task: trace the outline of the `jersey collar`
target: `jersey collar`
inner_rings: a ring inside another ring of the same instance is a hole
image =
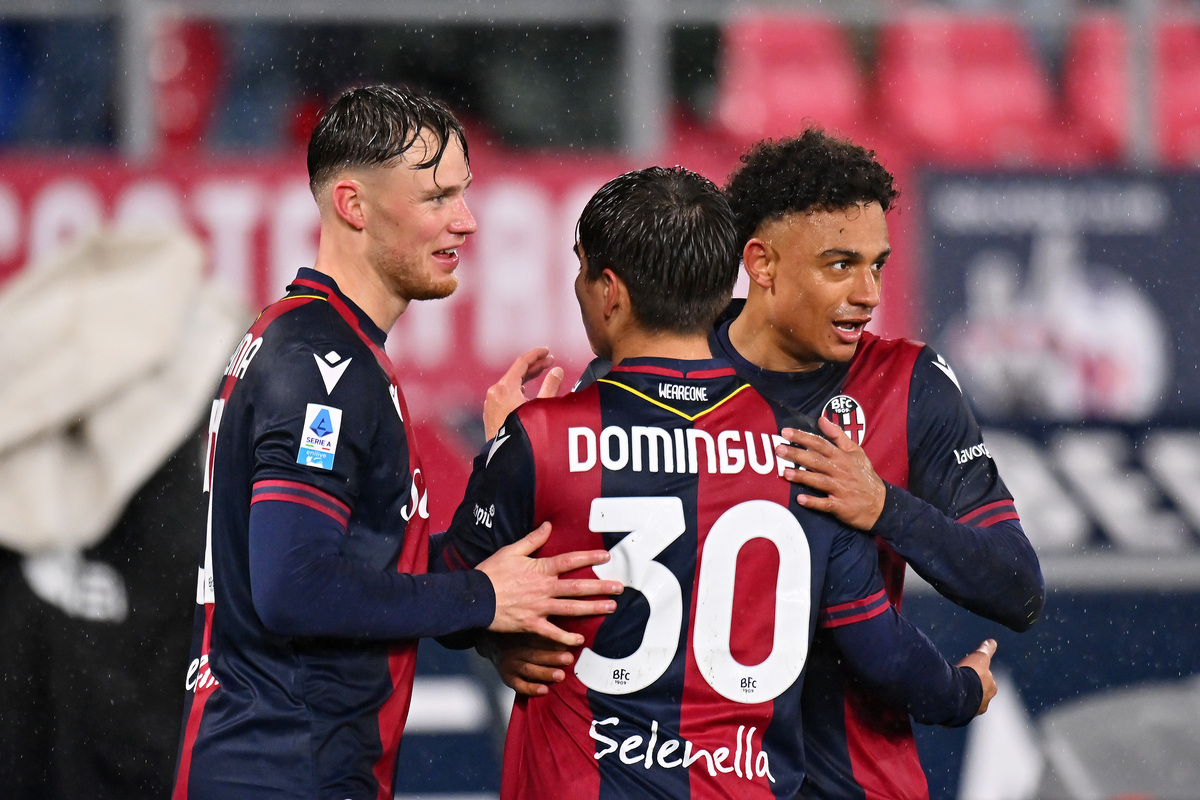
[[[386,343],[387,333],[381,330],[361,308],[342,292],[333,278],[326,274],[311,268],[300,268],[295,279],[317,283],[344,302],[356,318],[360,329],[365,336],[380,347],[384,347]],[[310,287],[299,287],[292,285],[288,287],[289,292],[298,289],[305,291],[311,291]]]

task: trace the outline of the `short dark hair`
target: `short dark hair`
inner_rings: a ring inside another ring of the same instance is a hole
[[[635,317],[647,330],[689,333],[708,329],[729,301],[738,273],[739,247],[734,230],[733,217],[726,198],[711,180],[678,166],[673,168],[655,167],[625,173],[604,185],[587,203],[577,225],[578,244],[587,260],[587,279],[596,280],[605,269],[611,269],[628,287]]]
[[[437,150],[415,166],[422,169],[437,167],[452,136],[458,140],[466,157],[467,143],[463,128],[450,109],[441,102],[403,87],[372,85],[348,90],[338,97],[324,114],[310,136],[307,158],[310,187],[314,193],[339,170],[346,167],[387,165],[402,156],[410,149],[422,130],[429,130],[437,140]]]
[[[763,223],[797,213],[841,210],[860,203],[877,202],[886,213],[900,194],[893,184],[893,177],[877,160],[874,152],[847,140],[828,135],[818,128],[808,128],[799,137],[759,142],[740,157],[741,165],[731,175],[724,191],[733,210],[740,245],[746,243]]]

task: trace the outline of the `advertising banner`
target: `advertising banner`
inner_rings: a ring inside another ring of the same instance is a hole
[[[906,594],[905,612],[949,654],[966,652],[987,636],[1000,641],[995,663],[1002,689],[986,715],[961,732],[918,730],[919,743],[933,798],[971,800],[986,798],[1181,797],[1180,782],[1194,781],[1198,736],[1193,715],[1178,721],[1171,711],[1200,698],[1195,622],[1200,600],[1200,339],[1194,332],[1200,288],[1200,174],[971,175],[934,173],[923,176],[923,336],[950,362],[985,429],[986,446],[1015,498],[1023,526],[1039,552],[1049,592],[1040,622],[1021,636],[964,611],[917,583]]]
[[[1120,552],[1165,554],[1195,551],[1200,541],[1200,339],[1192,330],[1200,294],[1200,227],[1200,175],[971,176],[933,173],[924,179],[923,328],[930,343],[950,362],[987,431],[987,442],[1017,500],[1022,520],[1041,553],[1107,548]]]
[[[390,335],[388,344],[414,414],[450,416],[467,407],[474,415],[486,389],[522,351],[548,345],[573,382],[591,356],[580,322],[572,284],[578,268],[573,249],[575,220],[589,196],[606,181],[625,171],[655,164],[683,164],[722,185],[737,161],[737,149],[692,148],[643,162],[621,154],[508,152],[472,144],[471,163],[476,179],[466,197],[480,227],[462,251],[459,291],[444,301],[413,303]],[[302,151],[258,159],[199,156],[139,167],[99,156],[0,158],[0,282],[47,257],[78,236],[101,227],[181,227],[193,233],[206,248],[209,272],[254,312],[279,297],[299,267],[312,265],[317,243],[318,211],[308,188]],[[907,229],[913,215],[890,215],[894,256],[888,264],[888,291],[893,311],[876,314],[876,332],[908,332]]]

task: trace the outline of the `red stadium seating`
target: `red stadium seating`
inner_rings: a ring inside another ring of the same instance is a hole
[[[1082,16],[1068,36],[1063,78],[1064,102],[1068,115],[1106,160],[1120,162],[1129,143],[1132,87],[1129,65],[1130,38],[1123,19],[1115,14],[1096,13]],[[1200,166],[1200,19],[1171,18],[1163,22],[1156,30],[1151,90],[1154,98],[1153,125],[1160,157],[1165,166]]]
[[[859,67],[843,29],[835,21],[813,16],[758,13],[735,17],[726,24],[722,34],[716,108],[717,128],[741,142],[796,134],[809,124],[818,124],[827,131],[853,137],[864,121],[865,86]]]
[[[877,60],[876,101],[881,121],[893,136],[907,140],[928,159],[939,163],[971,166],[1014,165],[1063,160],[1062,132],[1050,83],[1027,34],[1013,18],[1000,16],[977,16],[936,12],[913,12],[881,27]]]
[[[1158,30],[1158,56],[1157,63],[1160,73],[1156,81],[1157,94],[1156,117],[1161,155],[1164,164],[1170,166],[1200,166],[1200,19],[1176,19],[1164,23]]]
[[[212,117],[223,72],[221,42],[214,24],[196,21],[170,20],[159,24],[154,43],[155,52],[151,62],[155,93],[155,119],[160,142],[164,151],[170,152],[190,149],[200,144]]]
[[[1063,101],[1066,114],[1101,160],[1116,163],[1122,160],[1128,141],[1130,99],[1129,72],[1127,67],[1128,41],[1122,19],[1112,14],[1095,13],[1082,15],[1068,32],[1063,69]]]

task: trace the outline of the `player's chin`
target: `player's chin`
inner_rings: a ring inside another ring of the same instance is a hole
[[[825,351],[821,355],[823,360],[829,363],[842,363],[850,361],[853,357],[857,348],[857,343],[834,342],[827,344]]]
[[[414,300],[428,300],[447,298],[456,290],[459,284],[459,279],[457,275],[449,274],[444,274],[427,280],[422,286],[415,289],[409,299]]]

